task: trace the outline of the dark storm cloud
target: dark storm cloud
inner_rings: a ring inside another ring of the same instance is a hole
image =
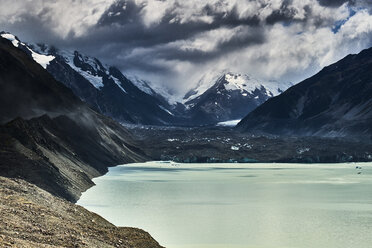
[[[154,73],[165,74],[169,73],[169,67],[165,65],[154,63],[153,58],[153,54],[150,53],[143,56],[126,58],[124,59],[125,63],[120,62],[119,63],[117,59],[112,60],[112,65],[127,71],[136,70],[145,71],[150,73]]]
[[[372,0],[274,0],[190,0],[186,1],[168,0],[90,0],[78,1],[74,0],[54,1],[38,0],[28,1],[0,0],[6,2],[1,6],[18,6],[18,10],[11,12],[0,9],[0,25],[27,41],[36,42],[44,42],[61,48],[75,49],[98,58],[106,63],[115,65],[124,71],[141,71],[145,77],[147,73],[164,75],[165,80],[177,80],[185,70],[197,74],[196,69],[236,67],[241,73],[248,69],[259,70],[258,65],[264,65],[263,72],[277,78],[288,74],[287,70],[300,71],[319,65],[320,56],[332,57],[327,52],[337,54],[337,46],[349,47],[348,43],[340,43],[342,39],[356,40],[354,34],[356,30],[353,26],[336,37],[329,37],[343,30],[341,26],[351,19],[358,19],[357,14],[372,10]],[[368,25],[362,24],[363,19],[359,19],[352,24],[362,26],[359,36],[368,36]],[[165,77],[171,74],[175,77]]]
[[[290,0],[286,0],[284,1],[283,1],[280,8],[276,10],[273,11],[271,15],[269,15],[266,19],[266,23],[270,24],[274,24],[278,22],[288,22],[292,21],[295,15],[296,15],[296,11],[293,7],[289,6],[292,1]]]
[[[218,5],[205,4],[202,8],[199,15],[211,18],[212,22],[205,22],[198,19],[194,19],[182,22],[178,20],[177,4],[170,6],[165,12],[159,22],[154,25],[146,26],[143,20],[142,12],[146,6],[145,4],[137,4],[133,1],[129,0],[117,1],[108,8],[101,17],[95,26],[90,29],[85,36],[73,39],[74,44],[79,47],[83,47],[88,52],[93,49],[97,54],[97,47],[102,48],[98,52],[98,56],[106,58],[112,63],[120,64],[114,60],[119,53],[121,56],[121,69],[138,66],[134,58],[125,59],[125,55],[127,55],[134,49],[139,47],[148,48],[159,47],[145,55],[147,58],[146,63],[149,68],[149,60],[156,58],[170,60],[178,60],[194,62],[203,62],[214,59],[232,51],[265,42],[265,26],[283,22],[289,25],[292,21],[299,22],[307,22],[306,18],[302,20],[294,19],[297,10],[291,6],[291,0],[284,0],[279,9],[273,11],[269,16],[264,19],[255,14],[243,17],[239,15],[238,8],[236,5],[228,11],[217,11]],[[221,28],[229,28],[241,27],[253,27],[250,30],[242,29],[241,33],[236,34],[230,37],[226,37],[224,41],[218,41],[213,51],[206,51],[195,49],[183,50],[173,46],[171,47],[161,46],[177,41],[190,39],[202,33]],[[311,13],[311,7],[306,6],[306,12]],[[269,4],[261,4],[260,8],[265,8]],[[160,68],[158,65],[154,65],[152,69]],[[143,61],[143,58],[138,58],[139,61]]]
[[[96,25],[89,30],[88,35],[80,39],[76,39],[76,42],[84,43],[90,39],[90,42],[103,43],[110,42],[114,44],[121,43],[124,49],[134,47],[148,47],[180,40],[188,39],[200,33],[224,27],[233,28],[239,26],[259,27],[263,30],[265,25],[273,25],[277,23],[284,23],[288,25],[292,22],[306,22],[312,13],[311,6],[308,5],[304,7],[306,14],[305,19],[294,19],[297,12],[295,8],[291,6],[292,0],[284,0],[279,9],[275,9],[272,13],[263,20],[259,16],[255,15],[244,17],[239,16],[236,4],[229,12],[217,12],[215,6],[206,3],[202,9],[201,15],[209,16],[213,21],[209,23],[198,20],[190,20],[187,22],[182,22],[177,21],[177,14],[174,10],[179,6],[175,5],[166,10],[160,21],[156,25],[148,27],[144,24],[141,12],[147,5],[137,5],[134,1],[128,0],[115,2],[102,16]],[[228,48],[237,41],[233,40],[219,45],[218,48],[223,49],[225,44]],[[324,4],[330,6],[334,6],[342,1],[320,1]],[[265,42],[263,31],[254,40],[257,42]],[[237,44],[241,46],[255,44],[255,42],[244,41]],[[265,8],[269,4],[261,4],[261,8]],[[321,25],[322,20],[319,20],[318,25]]]
[[[235,7],[228,13],[214,13],[211,6],[207,3],[203,8],[202,13],[213,18],[213,23],[207,23],[200,21],[192,21],[181,23],[178,21],[171,21],[177,19],[177,13],[174,12],[176,5],[166,11],[160,22],[154,26],[146,27],[142,20],[141,11],[145,6],[143,5],[136,5],[132,0],[115,2],[103,15],[96,26],[93,31],[103,32],[105,36],[110,35],[110,41],[126,43],[126,45],[145,46],[152,46],[189,38],[199,33],[223,27],[235,27],[241,25],[258,26],[260,22],[257,16],[245,18],[239,18]]]
[[[142,5],[137,5],[135,2],[131,1],[117,1],[109,7],[109,9],[105,11],[105,12],[100,19],[97,24],[99,26],[107,26],[113,24],[125,25],[132,24],[141,24],[142,21],[140,15],[141,10],[146,6]]]
[[[356,1],[354,0],[319,0],[317,1],[321,4],[319,5],[330,7],[338,7],[345,3],[348,3],[354,5]]]
[[[95,25],[91,26],[83,35],[77,36],[74,30],[70,30],[63,41],[58,40],[58,37],[52,37],[51,27],[48,26],[51,9],[45,7],[35,16],[23,16],[24,21],[18,24],[29,26],[27,33],[38,32],[40,40],[45,40],[58,46],[61,42],[65,46],[77,48],[107,60],[111,63],[122,64],[121,68],[138,66],[134,58],[125,59],[135,48],[153,48],[158,46],[158,50],[151,50],[147,55],[149,59],[160,58],[170,60],[188,60],[192,62],[204,62],[235,50],[250,46],[266,42],[265,33],[266,25],[273,25],[277,23],[283,23],[288,26],[293,22],[301,22],[306,23],[312,14],[311,6],[304,6],[306,14],[304,19],[294,19],[297,12],[296,8],[292,5],[293,0],[284,0],[278,9],[273,9],[271,14],[263,18],[255,14],[242,16],[236,3],[230,10],[221,10],[225,1],[217,1],[212,3],[203,3],[198,15],[210,18],[210,23],[197,18],[180,21],[179,14],[180,4],[176,2],[167,6],[162,17],[156,24],[148,26],[144,23],[143,12],[147,5],[143,3],[137,3],[132,0],[120,0],[114,2],[101,16]],[[241,27],[252,27],[252,29],[241,29],[240,33],[227,37],[222,41],[217,41],[213,51],[205,51],[198,49],[183,50],[173,46],[167,48],[165,45],[176,41],[192,39],[196,36],[212,30],[217,30],[221,28],[232,28]],[[345,2],[338,0],[327,1],[323,0],[317,0],[323,5],[335,7]],[[271,7],[268,2],[259,4],[260,9]],[[318,26],[322,25],[324,20],[320,19],[315,22]],[[158,64],[154,65],[153,69],[159,68]],[[119,54],[121,59],[117,60]]]
[[[19,18],[21,21],[16,22],[12,24],[8,24],[2,25],[5,32],[6,31],[10,31],[17,35],[22,39],[26,41],[33,42],[46,42],[56,44],[63,46],[66,42],[61,40],[60,36],[54,33],[52,29],[48,24],[48,22],[44,22],[40,17],[40,15],[37,16],[26,13],[20,15]],[[48,10],[44,10],[44,14],[45,12]]]
[[[190,62],[200,63],[205,62],[209,60],[215,59],[223,55],[240,49],[247,46],[258,44],[263,44],[265,37],[260,29],[250,29],[238,33],[232,37],[227,41],[217,42],[215,49],[210,51],[206,51],[195,49],[180,49],[176,47],[164,47],[157,49],[147,54],[146,60],[150,59],[155,57],[167,60],[192,61]],[[145,58],[140,58],[143,60]]]

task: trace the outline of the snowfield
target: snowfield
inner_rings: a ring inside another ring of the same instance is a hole
[[[239,119],[237,120],[231,120],[217,123],[217,126],[221,126],[232,127],[237,125],[241,120]]]

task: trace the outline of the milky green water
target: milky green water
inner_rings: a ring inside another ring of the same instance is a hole
[[[292,248],[372,248],[372,163],[311,165],[287,164],[181,164],[154,162],[150,163],[122,165],[111,169],[107,175],[93,180],[97,186],[93,187],[83,194],[78,203],[90,210],[97,213],[116,225],[138,227],[147,231],[162,245],[171,248],[212,247]],[[362,169],[354,169],[362,165]]]

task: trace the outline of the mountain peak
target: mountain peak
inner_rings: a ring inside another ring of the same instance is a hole
[[[220,122],[241,119],[248,113],[267,100],[285,90],[291,85],[289,84],[284,84],[274,81],[269,81],[259,80],[247,74],[239,73],[235,73],[226,70],[217,76],[213,75],[206,75],[199,81],[198,86],[189,92],[184,98],[186,107],[195,121],[202,124],[213,124]],[[214,82],[206,82],[205,78],[212,78]],[[206,87],[208,84],[209,88]]]
[[[250,92],[254,91],[257,88],[261,88],[263,83],[263,82],[253,78],[250,76],[246,74],[242,74],[238,73],[237,74],[233,73],[228,73],[224,75],[225,85],[226,90],[239,90],[243,92],[243,91]]]

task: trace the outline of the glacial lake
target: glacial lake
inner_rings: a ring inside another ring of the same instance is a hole
[[[372,247],[372,163],[324,164],[186,164],[158,162],[122,165],[111,168],[105,176],[94,179],[96,185],[83,194],[78,204],[102,216],[115,225],[137,227],[146,230],[162,245],[169,248],[207,248],[211,247],[228,248],[361,248]]]

